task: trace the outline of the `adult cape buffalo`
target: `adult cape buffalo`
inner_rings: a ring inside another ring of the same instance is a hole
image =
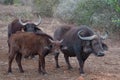
[[[93,53],[97,56],[99,57],[104,56],[104,50],[108,50],[106,49],[108,48],[106,44],[103,43],[103,41],[107,36],[107,34],[103,36],[101,36],[96,33],[91,29],[88,27],[84,25],[82,25],[78,27],[64,26],[62,26],[58,27],[54,33],[54,37],[56,40],[60,40],[63,39],[62,45],[67,46],[67,48],[62,50],[61,50],[64,55],[65,60],[68,66],[68,69],[70,69],[72,68],[71,64],[70,66],[69,57],[74,57],[76,56],[79,63],[80,69],[80,74],[83,74],[84,72],[83,68],[84,66],[85,61],[89,56],[92,52]],[[59,52],[55,54],[56,67],[58,68],[60,67],[58,63],[58,58]]]
[[[26,20],[25,21],[21,20],[21,17],[18,19],[13,20],[8,26],[8,38],[13,34],[17,32],[18,31],[24,30],[26,32],[35,32],[40,31],[42,30],[37,27],[41,22],[41,18],[39,15],[39,19],[38,22],[33,22]]]
[[[34,33],[38,32],[36,33],[41,32],[43,31],[37,27],[41,22],[41,18],[39,15],[39,19],[38,22],[33,22],[26,20],[25,21],[21,20],[21,16],[19,19],[16,19],[9,24],[8,27],[8,38],[9,40],[10,36],[18,31],[20,31],[24,30],[26,32],[34,32]],[[8,41],[8,46],[9,48],[10,44]]]

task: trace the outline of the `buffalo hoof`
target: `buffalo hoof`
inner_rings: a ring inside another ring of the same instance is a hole
[[[12,73],[13,72],[8,72],[8,75],[11,75]]]
[[[84,71],[79,68],[80,74],[84,74]]]
[[[74,69],[70,66],[69,65],[68,70]]]
[[[43,75],[47,74],[47,72],[42,71],[41,74]]]
[[[39,73],[43,75],[47,74],[47,72],[45,71],[39,71]]]
[[[10,76],[14,75],[10,72],[7,74]]]
[[[12,73],[12,71],[10,70],[8,70],[8,73]]]
[[[24,73],[24,70],[21,70],[20,73]]]
[[[59,64],[57,67],[56,65],[56,68],[60,68]]]
[[[81,73],[80,76],[85,77],[85,74],[83,73]]]

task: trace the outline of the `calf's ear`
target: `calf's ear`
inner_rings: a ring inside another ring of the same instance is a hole
[[[107,51],[108,50],[108,46],[104,43],[102,43],[102,46],[105,51]]]

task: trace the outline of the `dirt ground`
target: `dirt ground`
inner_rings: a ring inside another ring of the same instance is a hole
[[[12,65],[13,73],[11,74],[7,74],[8,62],[8,54],[7,37],[7,27],[8,23],[10,23],[13,18],[8,17],[11,19],[6,21],[5,18],[3,21],[3,16],[5,16],[1,14],[8,13],[4,15],[9,15],[9,11],[10,11],[11,14],[12,12],[9,8],[13,10],[12,8],[18,9],[16,7],[6,6],[8,7],[4,6],[0,5],[0,7],[3,6],[0,9],[4,12],[0,12],[0,80],[76,80],[79,78],[80,80],[80,76],[78,68],[79,68],[78,63],[75,57],[73,58],[72,56],[70,59],[71,64],[73,67],[73,69],[71,70],[67,70],[67,67],[62,53],[60,54],[59,61],[61,68],[57,69],[55,67],[54,55],[49,55],[45,58],[46,60],[46,70],[48,74],[44,75],[39,74],[37,70],[38,70],[38,57],[37,57],[34,59],[22,59],[22,64],[23,68],[25,71],[24,73],[20,73],[18,69],[18,67],[15,61],[15,59]],[[120,44],[117,40],[113,40],[109,38],[105,41],[109,47],[109,49],[110,50],[106,51],[106,55],[103,57],[95,57],[94,55],[90,55],[90,56],[87,60],[84,68],[85,74],[81,80],[120,80]],[[52,35],[56,27],[54,26],[60,24],[54,20],[50,18],[43,18],[43,20],[40,26],[38,27],[40,28],[45,32],[51,35]]]

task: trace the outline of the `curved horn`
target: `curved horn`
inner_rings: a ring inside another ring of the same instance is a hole
[[[62,39],[58,42],[62,43],[63,41],[63,39]]]
[[[108,32],[106,30],[106,34],[103,36],[100,37],[104,40],[108,37]]]
[[[53,43],[55,42],[51,39],[48,40],[52,43]]]
[[[21,19],[21,17],[19,17],[19,23],[24,26],[28,23],[23,23]]]
[[[39,15],[39,21],[38,22],[34,22],[34,24],[38,26],[41,22],[41,17]]]
[[[80,33],[83,31],[79,30],[81,31],[78,31],[78,37],[83,40],[92,40],[98,36],[94,35],[88,37],[84,37],[80,36]]]

